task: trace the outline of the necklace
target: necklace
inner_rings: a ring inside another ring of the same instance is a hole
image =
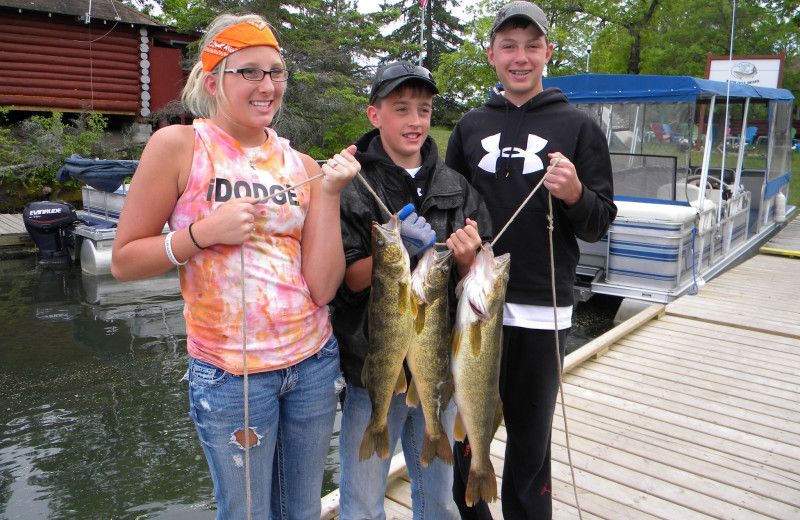
[[[257,156],[259,151],[259,146],[254,148],[243,148],[244,152],[249,162],[251,169],[255,170],[257,169],[254,161]]]

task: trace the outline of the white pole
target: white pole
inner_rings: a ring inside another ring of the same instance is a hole
[[[587,45],[586,56],[586,66],[585,73],[589,74],[589,65],[591,49],[591,45]]]
[[[423,65],[424,43],[424,35],[425,19],[424,21],[425,13],[425,6],[427,2],[423,1],[421,4],[421,20],[420,39],[420,43],[421,47],[419,59],[419,65],[421,66]]]

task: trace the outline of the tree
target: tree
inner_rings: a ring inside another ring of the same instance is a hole
[[[446,54],[455,51],[463,44],[463,40],[460,36],[463,32],[464,28],[457,17],[452,14],[451,9],[459,5],[456,0],[427,0],[424,12],[425,18],[424,31],[424,55],[422,65],[432,71],[438,69],[441,57]],[[402,59],[418,64],[421,48],[420,40],[421,18],[423,9],[420,0],[400,0],[393,4],[385,4],[385,9],[391,9],[397,14],[393,22],[402,24],[390,33],[388,39],[397,43],[384,58],[388,61]]]
[[[467,12],[472,21],[466,24],[464,30],[465,40],[461,47],[440,57],[440,67],[433,73],[440,91],[451,97],[462,109],[470,109],[480,106],[486,101],[490,87],[497,82],[495,70],[488,62],[486,50],[488,47],[489,35],[493,21],[492,17],[480,14],[489,10],[489,0],[485,0],[476,7],[469,8]]]
[[[274,123],[276,130],[291,141],[296,148],[318,158],[326,157],[348,145],[370,126],[365,115],[366,91],[373,70],[364,64],[391,46],[380,33],[380,27],[388,22],[396,12],[379,12],[365,15],[358,12],[350,0],[312,0],[290,4],[276,0],[253,0],[245,3],[235,0],[158,0],[162,2],[163,18],[182,30],[203,31],[210,21],[221,12],[244,13],[254,12],[263,16],[275,27],[288,68],[292,71],[280,112]]]

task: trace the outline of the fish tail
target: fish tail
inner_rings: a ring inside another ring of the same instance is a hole
[[[364,434],[360,448],[359,455],[359,461],[362,462],[370,458],[376,452],[380,458],[387,459],[389,456],[389,446],[388,425],[381,427],[368,426]]]
[[[495,476],[493,470],[478,472],[471,469],[469,473],[465,498],[467,506],[472,507],[481,499],[488,503],[493,502],[497,499],[497,485]]]
[[[452,448],[446,435],[441,432],[439,434],[429,435],[426,434],[423,440],[422,453],[420,459],[422,465],[426,467],[433,462],[434,458],[438,456],[443,462],[449,465],[453,465],[453,459]]]

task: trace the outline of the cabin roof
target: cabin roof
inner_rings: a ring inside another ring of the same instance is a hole
[[[82,17],[88,13],[91,5],[91,18],[96,19],[151,26],[161,26],[165,25],[156,19],[136,10],[132,7],[115,0],[63,0],[0,0],[0,7],[19,9],[23,12],[32,11],[64,15]]]
[[[544,88],[559,87],[571,103],[632,102],[663,102],[694,101],[700,98],[709,98],[713,95],[726,96],[729,91],[731,98],[746,98],[768,100],[782,102],[792,102],[795,98],[789,90],[754,86],[722,82],[683,76],[628,75],[608,74],[581,74],[543,79]]]

